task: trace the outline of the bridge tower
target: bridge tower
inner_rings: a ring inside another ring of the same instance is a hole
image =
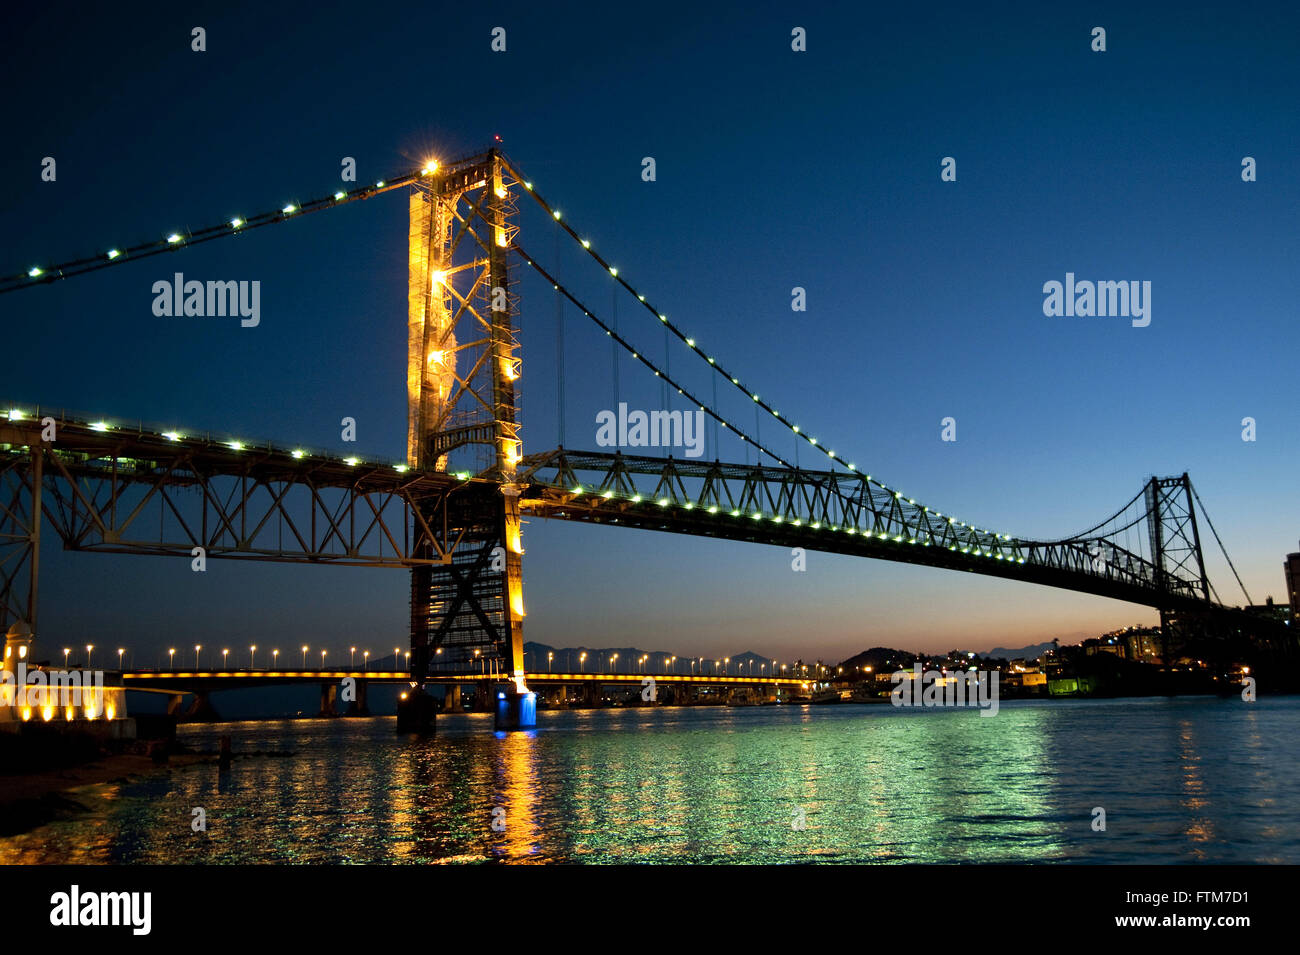
[[[448,501],[444,517],[450,539],[459,541],[449,562],[411,570],[411,678],[419,686],[431,678],[431,667],[457,665],[495,670],[514,681],[516,693],[524,694],[522,553],[516,469],[521,457],[516,384],[520,371],[516,333],[517,298],[511,291],[506,258],[517,230],[514,181],[497,149],[442,166],[413,186],[409,201],[408,331],[408,467],[454,473],[469,482]]]
[[[1190,593],[1209,604],[1211,596],[1203,558],[1189,475],[1185,472],[1179,477],[1151,478],[1145,489],[1148,529],[1156,586],[1168,592]],[[1166,663],[1194,638],[1199,636],[1204,623],[1200,616],[1188,612],[1161,607],[1161,627],[1162,660]]]

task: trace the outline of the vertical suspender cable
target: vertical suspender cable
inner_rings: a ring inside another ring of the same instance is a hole
[[[613,379],[613,384],[615,399],[614,409],[617,414],[620,401],[619,356],[619,347],[617,341],[611,341],[611,355]],[[617,294],[618,288],[616,284],[612,290],[611,296],[612,304],[611,325],[616,335],[618,331],[617,304]]]

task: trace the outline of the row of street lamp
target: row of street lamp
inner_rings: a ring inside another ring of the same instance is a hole
[[[728,656],[716,661],[702,657],[689,659],[691,675],[695,675],[697,665],[702,676],[708,673],[708,665],[712,665],[712,675],[718,675],[720,668],[723,674],[729,675],[731,661]],[[597,654],[600,668],[599,672],[614,673],[620,654],[616,652],[608,654]],[[667,655],[660,658],[661,673],[675,672],[679,657],[673,655]],[[737,675],[743,674],[752,676],[753,660],[737,661]],[[651,654],[645,654],[636,658],[637,672],[646,672],[646,665],[651,659]],[[773,660],[771,666],[774,676],[779,668],[782,674],[788,673],[790,666]],[[553,672],[555,655],[553,651],[547,651],[547,672]],[[584,672],[588,654],[584,651],[578,654],[579,668],[580,672]],[[760,666],[760,675],[766,675],[769,665],[763,662]],[[809,665],[801,665],[802,673],[808,674]],[[820,671],[828,668],[816,667]]]
[[[698,665],[701,676],[707,673],[706,665],[711,663],[713,675],[717,675],[720,667],[729,676],[731,660],[727,657],[714,661],[702,657],[690,659],[691,675]],[[620,654],[615,652],[605,655],[598,655],[602,672],[614,673]],[[675,672],[678,657],[669,655],[661,658],[662,673]],[[737,661],[737,674],[745,673],[752,676],[752,661]],[[646,665],[651,659],[651,654],[644,654],[635,659],[639,672],[646,673]],[[95,646],[87,643],[85,667],[91,668]],[[248,647],[250,669],[256,669],[256,644]],[[278,669],[278,658],[281,652],[278,648],[270,650],[272,670]],[[300,647],[302,658],[302,669],[306,669],[310,647],[305,644]],[[222,648],[221,669],[229,669],[229,648]],[[790,666],[774,661],[771,666],[774,676],[778,667],[783,675],[788,672]],[[168,648],[169,669],[175,670],[176,648]],[[194,644],[195,668],[200,669],[201,644]],[[584,672],[588,654],[584,651],[579,653],[580,672]],[[547,671],[553,671],[554,651],[547,651]],[[126,648],[117,648],[119,671],[122,667]],[[362,649],[363,671],[367,670],[370,651]],[[356,646],[349,648],[351,669],[355,669]],[[72,648],[65,647],[63,650],[65,669],[68,665]],[[328,651],[319,649],[321,669],[324,669]],[[403,651],[394,647],[394,660],[403,659]],[[795,668],[806,676],[810,668],[807,664]],[[821,665],[815,665],[816,676],[829,669]],[[410,650],[404,652],[404,662],[409,669]],[[763,662],[760,667],[760,673],[765,676],[769,665]],[[475,649],[475,658],[479,657],[480,651]]]
[[[230,648],[222,648],[221,653],[221,669],[230,669]],[[410,650],[403,652],[400,648],[394,647],[394,660],[403,659],[409,668]],[[89,669],[93,663],[94,644],[85,645],[86,656],[84,666]],[[250,669],[256,669],[256,654],[258,649],[255,644],[248,647]],[[203,649],[202,643],[193,646],[195,670],[200,668],[200,655]],[[169,669],[175,670],[177,649],[169,648],[167,652]],[[281,652],[278,648],[270,649],[272,669],[279,669],[278,658]],[[300,647],[302,664],[302,668],[306,669],[310,647],[305,644]],[[349,648],[350,660],[350,668],[355,669],[355,665],[358,648],[354,646]],[[123,668],[124,656],[128,652],[126,648],[117,648],[119,670]],[[362,649],[363,671],[367,669],[371,650]],[[72,648],[64,646],[63,651],[65,668],[69,665]],[[319,649],[320,665],[324,668],[328,652],[327,649]],[[181,653],[183,662],[185,653]]]

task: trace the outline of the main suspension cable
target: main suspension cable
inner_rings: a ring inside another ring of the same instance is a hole
[[[407,186],[433,175],[437,167],[431,164],[421,169],[390,179],[382,179],[373,184],[301,202],[290,202],[278,209],[244,217],[237,216],[225,222],[193,231],[174,231],[159,239],[122,247],[113,247],[96,254],[51,265],[33,265],[27,272],[0,277],[0,294],[39,285],[157,255],[285,221],[303,215],[374,197]]]

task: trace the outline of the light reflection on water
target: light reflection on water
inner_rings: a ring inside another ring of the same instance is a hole
[[[1208,699],[1004,703],[998,716],[985,719],[972,710],[897,710],[888,706],[677,708],[542,712],[537,731],[494,734],[490,715],[439,717],[437,738],[396,737],[392,719],[251,722],[181,729],[185,743],[214,751],[220,734],[231,734],[236,755],[262,751],[221,775],[215,765],[179,767],[135,781],[91,787],[76,796],[90,811],[0,842],[0,862],[217,863],[414,863],[499,861],[900,862],[1300,862],[1300,779],[1294,742],[1300,730],[1300,700],[1267,698],[1255,703]],[[193,807],[207,810],[208,833],[190,831]],[[1092,832],[1093,807],[1106,809],[1107,832]],[[492,831],[495,808],[505,809],[504,832]],[[803,831],[791,826],[799,809],[807,820]]]

